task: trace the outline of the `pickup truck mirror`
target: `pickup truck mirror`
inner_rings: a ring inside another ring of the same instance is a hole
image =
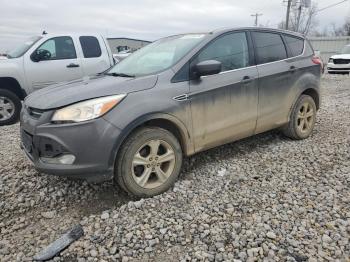
[[[31,56],[31,60],[35,62],[38,62],[44,60],[49,60],[51,58],[51,54],[48,50],[42,49],[38,49],[34,51]]]

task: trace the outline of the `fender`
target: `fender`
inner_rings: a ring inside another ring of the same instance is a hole
[[[184,124],[177,118],[171,114],[158,112],[150,113],[139,117],[133,121],[124,128],[123,128],[118,140],[115,144],[109,160],[109,166],[113,165],[119,151],[120,147],[125,140],[136,128],[141,126],[147,122],[153,120],[165,120],[169,121],[176,126],[180,133],[183,143],[184,155],[188,156],[194,154],[194,146],[191,141],[190,134],[188,130]]]
[[[306,90],[310,89],[316,92],[318,100],[319,101],[315,101],[318,110],[320,106],[320,81],[316,79],[314,75],[310,73],[306,73],[301,77],[298,80],[295,84],[295,88],[297,89],[296,95],[295,95],[288,114],[288,121],[290,121],[290,117],[293,109],[298,99]]]
[[[0,60],[0,79],[4,78],[6,79],[10,79],[10,81],[14,81],[17,82],[19,88],[20,88],[21,92],[24,96],[29,93],[31,91],[26,89],[26,84],[24,71],[23,66],[23,56],[22,58],[6,59],[4,59]],[[25,97],[21,97],[22,100]]]

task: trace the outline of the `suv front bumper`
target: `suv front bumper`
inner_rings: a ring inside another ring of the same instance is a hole
[[[39,118],[34,118],[28,113],[26,108],[23,108],[21,115],[21,147],[27,156],[33,163],[36,169],[44,173],[75,178],[79,178],[86,179],[92,182],[99,182],[109,180],[113,178],[115,146],[120,135],[120,130],[109,122],[101,118],[79,123],[61,124],[51,124],[50,122],[53,112],[43,112]]]

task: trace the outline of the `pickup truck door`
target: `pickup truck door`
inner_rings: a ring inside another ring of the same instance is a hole
[[[111,65],[112,58],[108,52],[108,48],[102,37],[88,36],[80,36],[76,41],[80,43],[78,48],[81,55],[78,55],[81,57],[83,74],[87,76],[94,75],[98,73],[102,72],[108,69]]]
[[[78,59],[76,49],[77,43],[69,36],[61,36],[59,37],[53,37],[48,39],[32,52],[27,52],[24,58],[24,69],[28,85],[34,90],[42,88],[52,84],[56,84],[62,82],[75,80],[83,77],[83,73],[80,60]],[[33,61],[32,54],[40,50],[47,55],[38,62]]]

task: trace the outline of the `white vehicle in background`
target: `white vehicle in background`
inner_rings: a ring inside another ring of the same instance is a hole
[[[328,73],[332,74],[336,73],[349,74],[350,72],[350,45],[346,45],[342,50],[340,53],[341,54],[334,55],[330,58],[329,59],[327,66],[327,69]]]
[[[129,50],[122,51],[118,53],[114,54],[113,53],[113,57],[115,61],[115,63],[118,63],[127,57],[131,54],[132,54],[132,52],[129,48]]]
[[[5,125],[12,124],[18,121],[20,112],[22,105],[21,101],[29,94],[36,90],[58,83],[81,79],[85,76],[95,75],[104,71],[111,67],[114,63],[112,53],[106,40],[101,35],[87,34],[44,34],[46,35],[32,37],[18,47],[7,53],[7,57],[0,58],[0,126]]]

